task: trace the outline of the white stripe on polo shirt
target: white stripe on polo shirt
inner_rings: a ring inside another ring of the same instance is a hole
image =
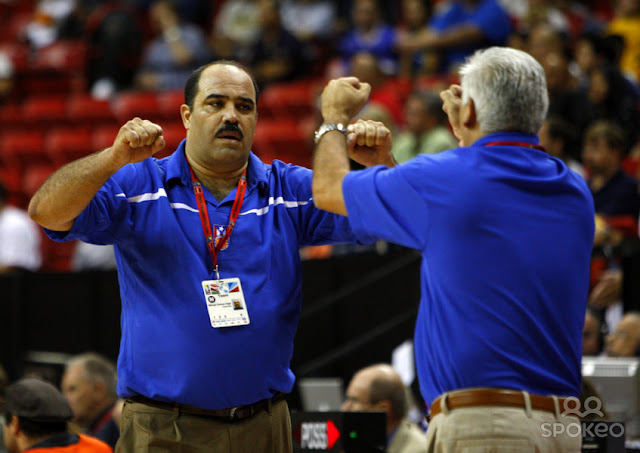
[[[287,208],[295,208],[295,207],[307,205],[310,201],[286,201],[281,197],[276,198],[270,197],[269,200],[269,205],[262,208],[257,209],[253,209],[240,213],[240,215],[255,214],[259,216],[268,213],[270,206],[283,205]]]
[[[281,197],[270,197],[268,206],[263,207],[246,211],[239,214],[240,215],[254,214],[259,216],[267,214],[271,206],[283,205],[287,208],[293,208],[306,205],[310,202],[308,201],[286,201]],[[145,193],[137,196],[127,197],[127,201],[133,203],[140,203],[140,202],[157,200],[163,197],[167,197],[166,190],[162,188],[154,193]],[[172,209],[183,209],[197,213],[198,210],[184,203],[170,203]],[[117,197],[126,197],[125,193],[116,194]]]

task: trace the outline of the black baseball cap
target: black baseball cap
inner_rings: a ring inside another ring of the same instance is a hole
[[[31,420],[35,422],[56,422],[67,421],[73,417],[73,412],[67,400],[57,388],[50,384],[41,380],[33,378],[26,378],[15,382],[7,387],[5,398],[5,410],[14,415]]]

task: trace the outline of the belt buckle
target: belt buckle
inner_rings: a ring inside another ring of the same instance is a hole
[[[231,408],[229,414],[229,419],[232,420],[235,418],[235,414],[238,408],[238,406]]]

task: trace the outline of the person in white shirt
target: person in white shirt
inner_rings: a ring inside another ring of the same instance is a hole
[[[5,187],[0,182],[0,274],[8,273],[20,269],[36,271],[41,267],[42,257],[40,246],[41,235],[38,227],[30,218],[24,210],[6,204],[7,194]]]

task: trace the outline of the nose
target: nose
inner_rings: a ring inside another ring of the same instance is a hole
[[[222,117],[223,122],[236,123],[238,123],[238,113],[236,108],[234,104],[232,103],[228,103],[223,113],[223,119]]]

